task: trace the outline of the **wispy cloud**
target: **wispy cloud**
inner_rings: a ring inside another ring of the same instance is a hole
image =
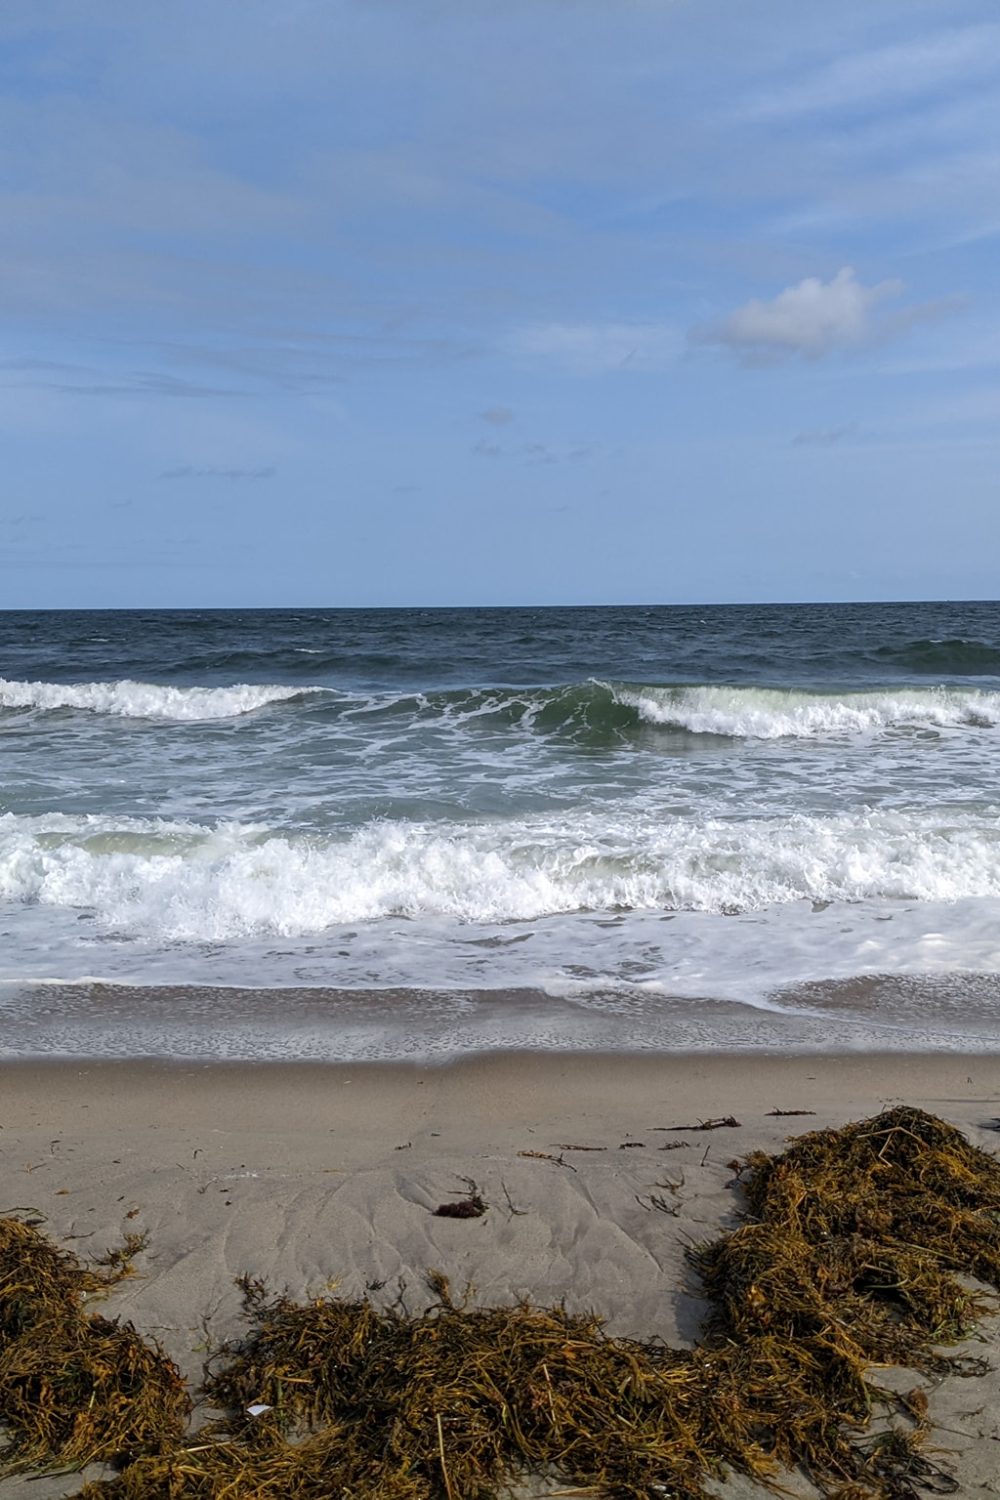
[[[903,331],[917,321],[941,310],[941,304],[914,306],[883,315],[878,312],[880,305],[902,294],[903,282],[891,278],[867,287],[861,283],[851,267],[844,267],[828,282],[809,276],[768,300],[752,299],[717,324],[692,330],[694,342],[723,346],[750,363],[770,363],[793,358],[818,359],[838,351],[851,350]]]
[[[769,90],[768,94],[751,99],[739,112],[744,119],[779,120],[794,116],[877,105],[881,111],[892,100],[924,93],[973,76],[993,73],[1000,59],[1000,24],[991,22],[933,33],[907,42],[874,48],[841,58],[786,87]]]
[[[482,420],[490,424],[499,426],[506,425],[513,421],[514,414],[511,408],[504,406],[494,406],[479,413]]]
[[[682,341],[676,329],[668,324],[607,322],[603,323],[543,323],[517,329],[506,341],[508,351],[517,357],[550,361],[571,373],[582,375],[597,375],[619,370],[661,370],[675,363],[681,351]]]
[[[792,446],[799,447],[809,447],[813,446],[824,447],[834,446],[844,442],[856,435],[856,427],[851,424],[839,427],[808,429],[798,432],[792,440]]]
[[[0,374],[37,376],[42,375],[88,373],[87,367],[66,362],[29,357],[11,357],[0,359]]]
[[[20,530],[25,527],[45,522],[45,515],[40,512],[23,512],[17,514],[0,516],[0,527],[9,528],[15,530]]]
[[[213,385],[160,371],[101,372],[78,365],[66,365],[55,362],[25,359],[0,362],[0,386],[10,389],[26,389],[45,390],[68,396],[129,397],[143,396],[193,398],[236,397],[248,394],[242,389]]]
[[[103,381],[51,383],[50,388],[64,395],[102,396],[144,396],[195,399],[244,396],[247,392],[231,387],[214,386],[157,372],[139,372],[119,380],[112,379]]]
[[[274,477],[277,471],[272,465],[252,468],[230,467],[198,467],[186,465],[164,470],[159,477],[164,480],[219,479],[230,481],[253,481],[268,480]]]
[[[505,445],[495,441],[480,439],[473,445],[472,453],[479,458],[517,460],[530,464],[552,465],[567,462],[577,462],[597,456],[600,450],[597,444],[579,443],[568,446],[555,446],[538,441]]]

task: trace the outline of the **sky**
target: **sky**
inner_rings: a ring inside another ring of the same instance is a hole
[[[451,605],[981,598],[1000,596],[1000,16],[994,0],[843,0],[831,7],[786,0],[357,0],[8,0],[0,9],[0,608]]]

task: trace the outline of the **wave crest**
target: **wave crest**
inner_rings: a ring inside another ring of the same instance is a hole
[[[0,678],[0,709],[44,711],[74,710],[119,717],[184,722],[237,717],[271,704],[291,701],[323,689],[268,685],[239,684],[215,687],[176,687],[125,680],[68,684],[39,681],[19,681]]]
[[[851,736],[911,728],[990,728],[1000,723],[1000,693],[940,688],[830,694],[787,689],[749,688],[720,686],[654,687],[621,685],[610,687],[617,701],[632,708],[642,722],[692,733],[747,739],[818,738]]]

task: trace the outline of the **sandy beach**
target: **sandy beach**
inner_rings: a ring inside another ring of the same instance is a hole
[[[353,1296],[375,1283],[414,1310],[429,1300],[422,1277],[437,1267],[484,1304],[521,1297],[599,1310],[615,1333],[681,1342],[696,1338],[703,1308],[683,1250],[733,1224],[741,1204],[730,1163],[755,1147],[778,1151],[788,1137],[815,1126],[844,1123],[905,1100],[961,1126],[978,1145],[997,1147],[990,1125],[1000,1109],[1000,1058],[991,1056],[668,1056],[497,1054],[441,1066],[191,1066],[152,1063],[7,1064],[0,1075],[0,1204],[43,1215],[47,1231],[82,1255],[101,1252],[130,1229],[149,1233],[138,1276],[115,1291],[108,1308],[158,1339],[196,1384],[207,1345],[241,1329],[235,1276],[246,1271],[297,1297],[321,1295],[332,1287]],[[971,1382],[948,1380],[931,1397],[937,1440],[952,1453],[964,1494],[1000,1493],[1000,1374]],[[465,1194],[473,1181],[490,1207],[482,1218],[465,1221],[434,1217],[435,1206]],[[72,1494],[75,1479],[13,1480],[0,1487],[3,1498]],[[673,1129],[729,1115],[740,1124],[703,1132]],[[745,1481],[731,1480],[726,1496],[757,1494]]]

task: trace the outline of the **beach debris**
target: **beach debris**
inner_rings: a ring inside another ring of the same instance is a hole
[[[733,1115],[699,1121],[695,1124],[685,1125],[677,1125],[670,1127],[655,1127],[656,1130],[668,1132],[695,1132],[710,1131],[722,1128],[741,1128],[741,1123]]]
[[[562,1152],[568,1151],[581,1152],[603,1152],[609,1149],[605,1146],[577,1144],[566,1144],[556,1143],[556,1149]]]
[[[456,1202],[439,1204],[433,1211],[434,1216],[458,1219],[469,1219],[482,1217],[486,1213],[488,1206],[480,1193],[476,1183],[471,1179],[462,1179],[465,1189],[465,1196],[460,1198]]]
[[[874,1383],[871,1371],[893,1365],[931,1376],[981,1374],[986,1363],[945,1348],[967,1336],[993,1304],[985,1289],[1000,1290],[1000,1164],[940,1119],[901,1105],[867,1121],[803,1135],[778,1156],[755,1152],[744,1163],[745,1217],[737,1229],[689,1252],[710,1311],[701,1342],[691,1349],[609,1337],[598,1317],[523,1301],[501,1308],[456,1301],[442,1272],[428,1276],[434,1305],[412,1314],[400,1298],[388,1309],[332,1295],[299,1304],[249,1277],[241,1278],[248,1334],[210,1357],[203,1397],[223,1415],[184,1441],[176,1424],[116,1450],[124,1457],[118,1474],[83,1486],[77,1500],[319,1500],[338,1494],[381,1500],[493,1500],[526,1474],[543,1475],[572,1491],[624,1500],[704,1500],[729,1470],[780,1490],[782,1474],[798,1469],[830,1500],[916,1500],[923,1493],[959,1493],[957,1484],[928,1442],[931,1417],[921,1389],[895,1394]],[[19,1227],[0,1259],[0,1410],[12,1411],[6,1349],[19,1336],[10,1316],[40,1266],[69,1281],[72,1318],[79,1275],[96,1277],[40,1235],[19,1245]],[[58,1449],[44,1450],[50,1428],[57,1438],[81,1413],[75,1383],[63,1409],[62,1350],[45,1365],[46,1395],[32,1409],[35,1463],[51,1463]],[[123,1389],[115,1354],[116,1387],[96,1384],[87,1421],[108,1423]],[[133,1405],[161,1370],[149,1349],[127,1394]],[[642,1205],[670,1214],[670,1200],[650,1197]],[[143,1397],[143,1410],[163,1407],[159,1396]],[[866,1433],[875,1411],[889,1423]]]
[[[548,1161],[572,1171],[576,1172],[576,1167],[571,1163],[565,1161],[561,1155],[557,1156],[551,1153],[534,1150],[519,1150],[517,1154],[519,1158],[524,1158]]]
[[[480,1197],[476,1196],[471,1198],[461,1200],[457,1202],[440,1204],[433,1212],[435,1216],[457,1219],[468,1219],[481,1217],[486,1211],[486,1204]]]
[[[678,1141],[664,1144],[656,1149],[661,1151],[668,1152],[684,1149],[689,1149],[691,1144],[686,1141]]]
[[[637,1141],[627,1141],[620,1144],[618,1148],[619,1150],[630,1149],[645,1149],[645,1143]]]
[[[648,1211],[655,1209],[675,1217],[679,1217],[680,1205],[677,1201],[671,1203],[658,1194],[650,1194],[646,1196],[635,1194],[635,1201],[642,1207]]]
[[[107,1269],[112,1279],[108,1284],[113,1284],[117,1281],[136,1274],[134,1263],[136,1257],[148,1248],[148,1234],[134,1231],[126,1234],[121,1245],[110,1249],[100,1256],[93,1259],[93,1264]]]
[[[257,1417],[269,1411],[273,1410],[273,1406],[267,1403],[259,1402],[249,1404],[246,1408],[247,1413],[253,1417]]]
[[[528,1211],[515,1207],[505,1181],[501,1178],[501,1186],[508,1211],[508,1219],[515,1217],[522,1217],[528,1215]]]
[[[814,1116],[816,1112],[812,1110],[802,1109],[787,1109],[775,1108],[767,1112],[767,1117],[779,1117]]]
[[[683,1169],[681,1169],[680,1177],[677,1183],[672,1182],[668,1179],[654,1184],[657,1187],[669,1191],[676,1196],[686,1184]]]
[[[180,1442],[192,1403],[179,1371],[155,1344],[142,1340],[131,1325],[84,1311],[84,1304],[134,1273],[134,1259],[146,1245],[144,1236],[129,1234],[122,1244],[85,1265],[70,1251],[59,1249],[33,1223],[18,1217],[0,1218],[0,1409],[3,1425],[0,1474],[58,1466],[79,1467],[96,1460],[124,1465],[142,1455],[161,1453]]]

